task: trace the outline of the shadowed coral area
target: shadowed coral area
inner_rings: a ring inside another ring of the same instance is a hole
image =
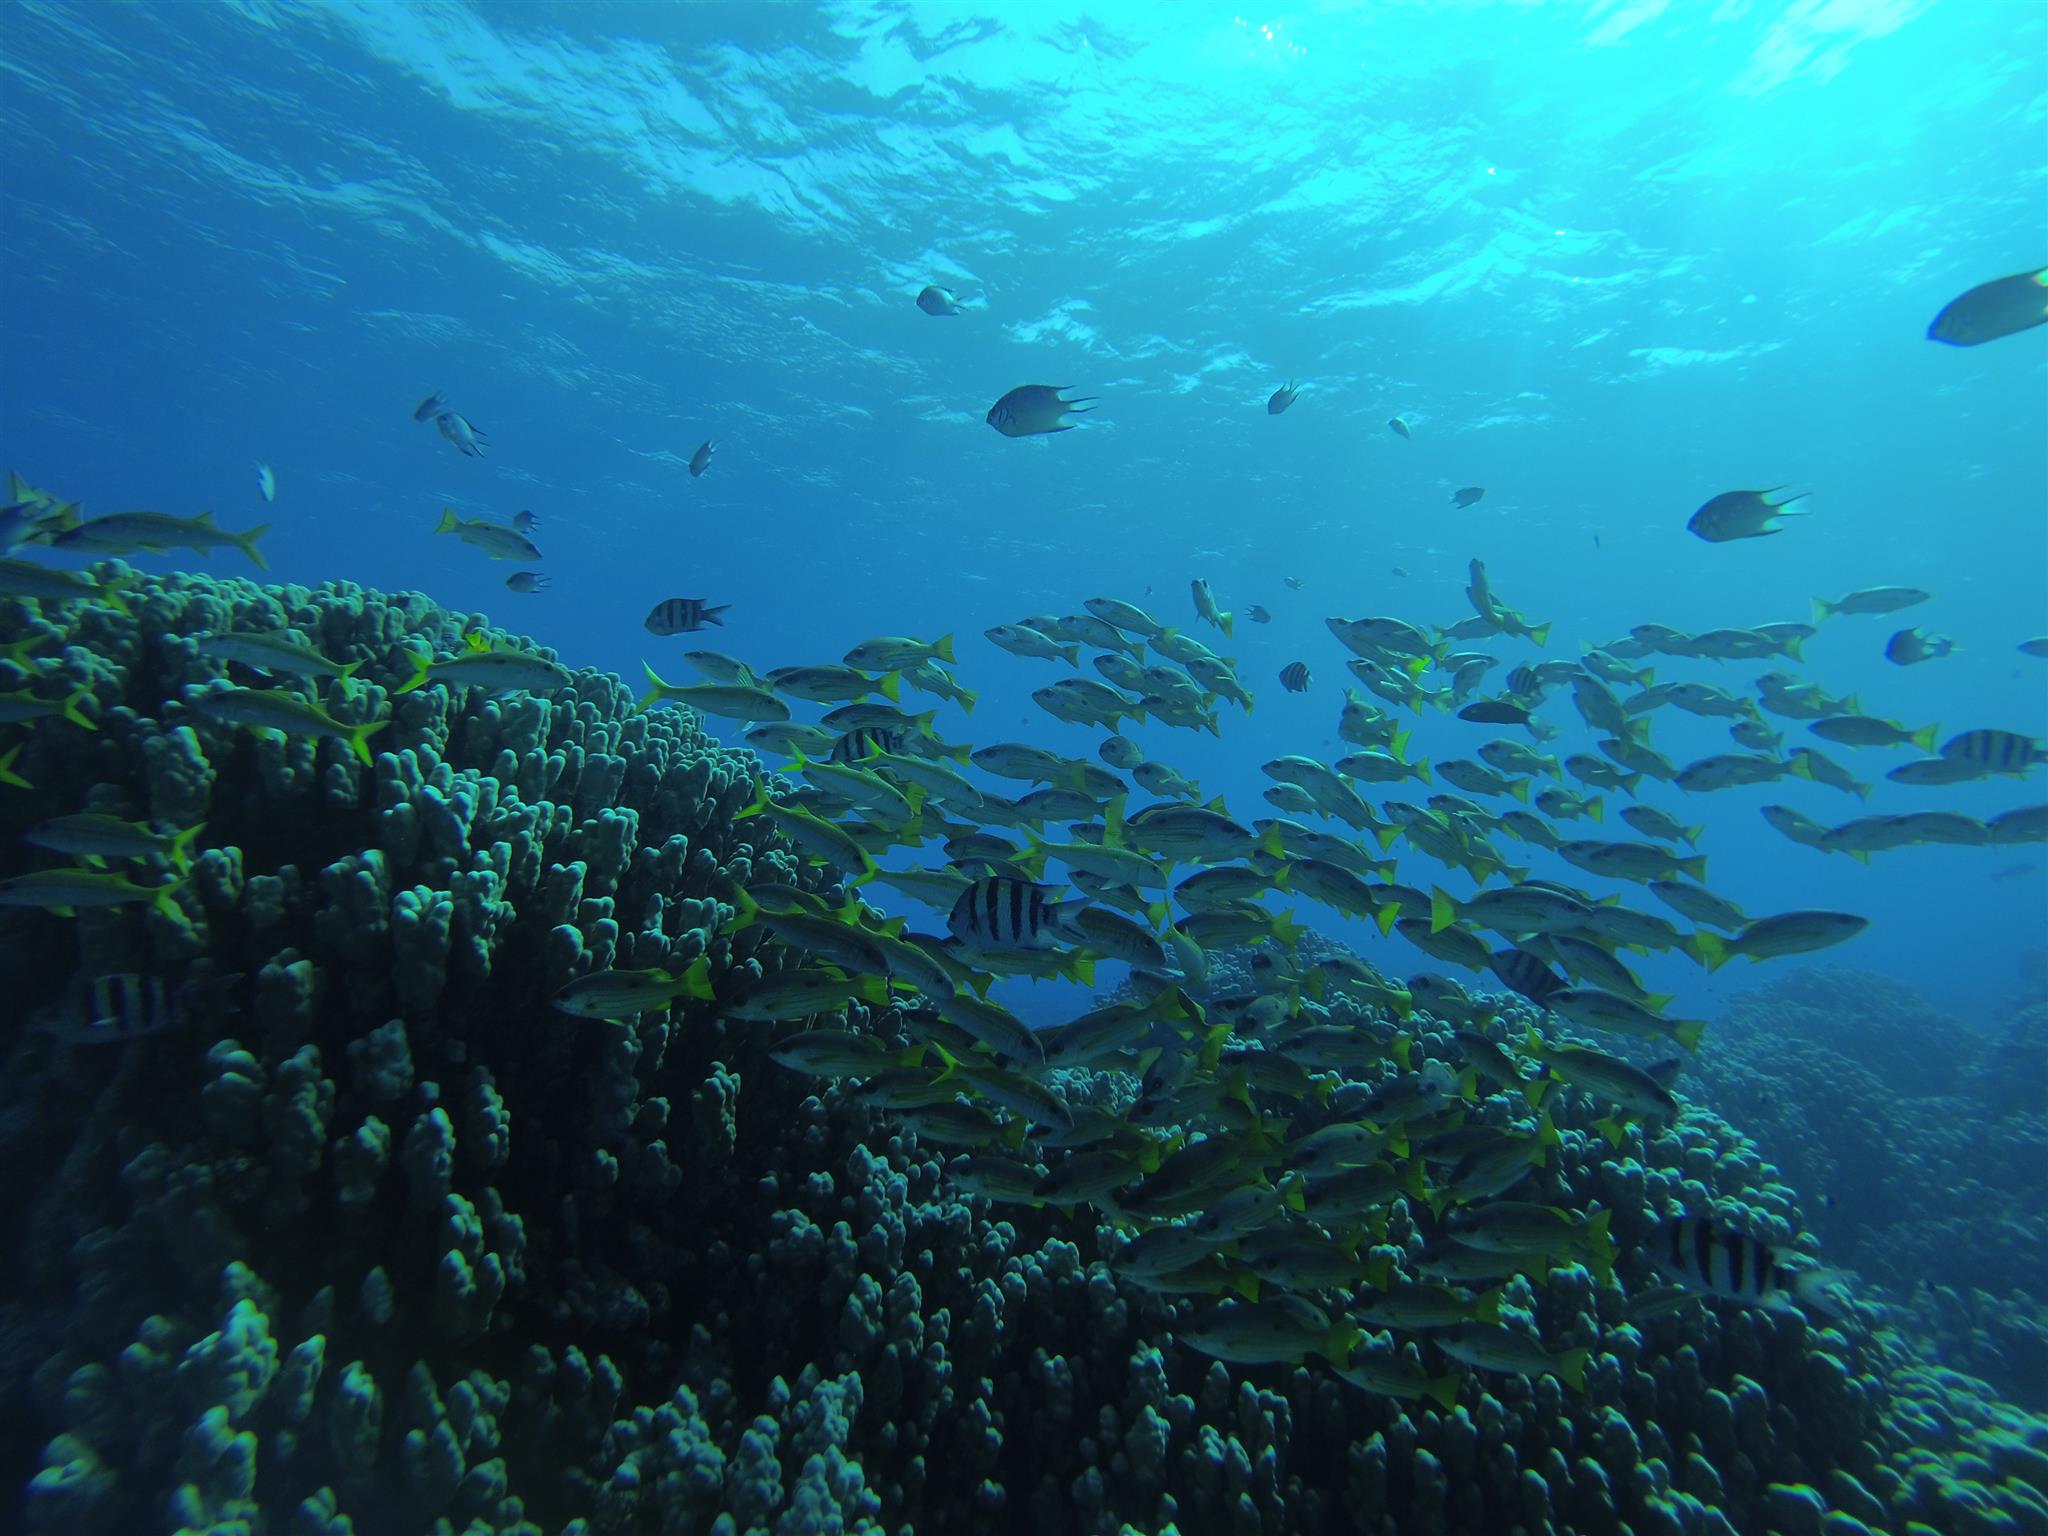
[[[1920,1357],[1874,1306],[1854,1305],[1841,1323],[1696,1301],[1653,1310],[1641,1242],[1660,1216],[1712,1212],[1779,1246],[1808,1245],[1804,1177],[1782,1173],[1731,1123],[1691,1102],[1674,1124],[1596,1132],[1606,1106],[1560,1085],[1543,1101],[1558,1136],[1524,1198],[1613,1218],[1615,1282],[1576,1261],[1506,1278],[1496,1300],[1507,1330],[1560,1360],[1586,1350],[1583,1391],[1551,1375],[1447,1368],[1422,1333],[1375,1331],[1351,1360],[1448,1373],[1451,1406],[1363,1391],[1316,1360],[1237,1368],[1177,1343],[1210,1303],[1137,1286],[1114,1267],[1128,1237],[1091,1208],[970,1194],[953,1148],[768,1056],[789,1029],[729,1019],[722,1006],[795,958],[733,917],[736,889],[769,882],[840,899],[747,805],[762,769],[706,739],[687,712],[636,713],[622,681],[584,670],[545,694],[398,688],[415,674],[406,652],[508,637],[414,596],[138,575],[104,566],[114,601],[11,605],[9,630],[43,694],[78,695],[83,718],[34,720],[0,811],[10,858],[24,827],[80,808],[206,830],[186,879],[74,915],[0,908],[12,1032],[0,1114],[11,1269],[0,1380],[19,1422],[7,1445],[31,1532],[601,1533],[1585,1531],[1982,1532],[2048,1530],[2048,1426]],[[331,734],[253,734],[208,711],[223,674],[194,637],[288,626],[354,676],[320,686]],[[64,1042],[65,977],[142,971],[170,979],[188,1016],[115,1049]],[[1372,1001],[1303,999],[1314,1021],[1403,1032],[1416,1070],[1462,1068],[1454,1027],[1383,982]],[[615,1022],[572,1018],[550,1005],[565,984],[612,968],[684,977],[699,961],[709,989]],[[1373,1254],[1410,1274],[1440,1233],[1431,1201],[1398,1199],[1374,1234]],[[1324,1097],[1254,1106],[1312,1128],[1356,1110],[1386,1079],[1343,1076]],[[1070,1105],[1131,1102],[1131,1078],[1076,1070],[1047,1077]],[[1488,997],[1476,1025],[1503,1042],[1549,1026],[1524,1002]],[[905,1005],[853,1002],[846,1024],[909,1050]],[[1472,1098],[1474,1124],[1536,1123],[1522,1093]],[[1890,1048],[1839,1052],[1881,1084]],[[363,764],[350,732],[390,711]]]

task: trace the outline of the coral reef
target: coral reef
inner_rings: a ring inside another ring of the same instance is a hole
[[[1537,1177],[1544,1200],[1614,1213],[1621,1285],[1567,1263],[1503,1287],[1502,1320],[1553,1348],[1591,1351],[1582,1393],[1549,1375],[1461,1374],[1455,1408],[1364,1393],[1315,1364],[1231,1367],[1175,1341],[1208,1303],[1137,1288],[1110,1266],[1127,1237],[1092,1213],[966,1194],[948,1156],[844,1085],[821,1090],[768,1055],[787,1030],[727,1019],[717,1000],[786,963],[781,948],[728,925],[738,884],[824,885],[760,820],[735,820],[761,770],[708,741],[685,712],[635,713],[623,683],[585,670],[546,694],[398,688],[410,645],[452,651],[489,627],[411,596],[142,576],[103,566],[122,601],[0,605],[18,686],[80,699],[95,727],[37,719],[13,767],[33,787],[0,795],[0,847],[23,860],[22,829],[82,809],[206,830],[189,876],[166,897],[78,911],[0,908],[0,983],[17,1002],[0,1110],[12,1268],[0,1353],[24,1529],[36,1532],[542,1533],[1155,1532],[2048,1531],[2048,1425],[1990,1402],[1976,1383],[1928,1368],[1862,1311],[1841,1324],[1696,1302],[1650,1317],[1631,1313],[1646,1223],[1669,1210],[1722,1211],[1781,1244],[1807,1230],[1794,1190],[1727,1121],[1701,1110],[1612,1146],[1589,1129],[1599,1109],[1555,1089],[1560,1145]],[[343,727],[390,714],[366,766],[342,736],[248,734],[201,707],[221,676],[194,636],[288,626],[354,676],[320,691]],[[27,1021],[62,1016],[73,974],[165,976],[186,1014],[121,1046],[79,1045]],[[551,1009],[562,985],[612,966],[680,973],[703,959],[713,994],[606,1023]],[[1433,1214],[1397,1201],[1377,1250],[1404,1268],[1423,1252]],[[1461,1061],[1451,1027],[1414,1011],[1403,1021],[1418,1061]],[[1135,1085],[1113,1074],[1057,1073],[1070,1102],[1128,1103]],[[1323,1103],[1261,1105],[1308,1121],[1339,1115],[1373,1084],[1343,1083]],[[1326,1022],[1385,1028],[1384,1011],[1342,998],[1303,1006]],[[904,1044],[900,1010],[852,1003],[847,1024]],[[1495,998],[1506,1040],[1540,1020],[1525,1004]],[[1528,1104],[1504,1093],[1472,1113],[1526,1119]],[[1366,1348],[1413,1361],[1420,1346],[1382,1334]]]
[[[1899,983],[1860,972],[1815,968],[1796,971],[1739,996],[1697,1066],[1701,1096],[1743,1126],[1790,1184],[1809,1196],[1811,1221],[1833,1261],[1850,1267],[1891,1306],[1897,1323],[1922,1335],[1940,1361],[1993,1382],[2017,1403],[2048,1410],[2048,1194],[2037,1171],[2048,1163],[2048,1003],[2017,1006],[2004,1020],[1975,1021],[1944,1016]]]

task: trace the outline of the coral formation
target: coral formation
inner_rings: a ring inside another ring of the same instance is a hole
[[[2048,1527],[2048,1425],[1988,1402],[1977,1383],[1926,1367],[1861,1310],[1839,1325],[1694,1301],[1650,1317],[1630,1310],[1646,1274],[1632,1245],[1658,1214],[1718,1211],[1783,1244],[1807,1230],[1793,1189],[1729,1123],[1702,1109],[1609,1146],[1576,1090],[1552,1090],[1559,1145],[1536,1177],[1553,1203],[1613,1212],[1623,1285],[1572,1262],[1506,1283],[1500,1317],[1523,1338],[1591,1353],[1580,1392],[1551,1375],[1460,1373],[1454,1407],[1365,1393],[1314,1363],[1234,1368],[1175,1341],[1209,1305],[1136,1287],[1110,1266],[1128,1238],[1092,1212],[967,1194],[950,1155],[843,1084],[821,1090],[768,1055],[787,1030],[728,1019],[717,1000],[787,963],[783,949],[731,924],[734,888],[769,881],[817,892],[823,878],[744,808],[761,770],[709,741],[684,712],[637,713],[619,680],[587,671],[545,695],[428,688],[396,697],[411,645],[455,652],[482,621],[342,584],[312,591],[101,569],[122,600],[0,607],[40,691],[74,693],[96,728],[39,719],[14,767],[33,787],[0,798],[10,858],[28,824],[85,808],[207,831],[189,877],[164,897],[78,911],[0,909],[0,978],[21,1017],[63,1018],[67,977],[150,971],[177,986],[178,1023],[111,1049],[17,1027],[1,1106],[13,1264],[0,1383],[18,1406],[8,1448],[31,1532],[610,1533],[1523,1531],[2026,1531]],[[195,634],[288,626],[355,676],[321,688],[338,735],[252,734],[201,707],[221,685]],[[563,985],[612,966],[682,975],[702,959],[712,991],[617,1022],[575,1019],[548,1006]],[[1405,1268],[1421,1254],[1434,1213],[1397,1201],[1375,1250]],[[1415,1010],[1404,1021],[1417,1061],[1461,1062],[1451,1027]],[[1072,1102],[1130,1102],[1129,1079],[1072,1071],[1049,1079]],[[848,1026],[906,1045],[899,1008],[852,1002]],[[1384,1028],[1378,1006],[1307,1001],[1327,1022]],[[1261,1107],[1327,1119],[1373,1088],[1346,1082],[1324,1103]],[[1525,1003],[1493,998],[1502,1039],[1542,1022]],[[1379,1334],[1365,1358],[1418,1361],[1417,1341]],[[1512,1094],[1488,1097],[1475,1116],[1534,1118]],[[364,766],[348,732],[390,711]]]

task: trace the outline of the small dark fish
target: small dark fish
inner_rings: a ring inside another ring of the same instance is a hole
[[[1520,948],[1507,948],[1490,954],[1488,963],[1496,977],[1514,992],[1541,1007],[1547,1007],[1549,999],[1568,987],[1567,981],[1534,955]]]
[[[693,453],[688,463],[688,470],[693,478],[701,476],[708,467],[716,448],[715,441],[706,439]]]
[[[1062,397],[1062,391],[1072,386],[1034,385],[1018,386],[1005,394],[990,408],[985,418],[988,424],[1007,437],[1050,434],[1072,430],[1072,424],[1065,421],[1067,415],[1084,413],[1094,407],[1080,403],[1098,397],[1077,397],[1071,401]]]
[[[412,419],[416,422],[424,422],[442,415],[447,409],[446,402],[437,391],[423,398],[415,408]]]
[[[533,593],[551,586],[551,577],[543,573],[520,571],[512,574],[506,578],[505,584],[509,590],[518,593]]]
[[[2030,861],[2004,867],[1988,877],[1995,881],[2005,881],[2029,875],[2039,870],[2040,864]]]
[[[539,526],[541,520],[531,510],[521,509],[512,518],[512,527],[524,534],[529,534]]]
[[[1284,585],[1293,590],[1301,590],[1303,586],[1303,582],[1300,578],[1292,576],[1284,576],[1283,581]]]
[[[1310,669],[1305,662],[1295,661],[1282,668],[1278,678],[1289,692],[1304,692],[1309,688],[1311,681]]]
[[[1291,380],[1288,384],[1277,390],[1269,397],[1267,408],[1268,414],[1275,415],[1283,413],[1293,404],[1298,396],[1298,388]]]
[[[2048,267],[2017,274],[1976,286],[1946,305],[1929,325],[1928,339],[1956,346],[1975,346],[2048,322]]]
[[[1541,697],[1545,686],[1542,678],[1533,667],[1523,664],[1512,669],[1506,679],[1510,693],[1518,698]]]
[[[1271,622],[1271,614],[1263,605],[1253,604],[1246,609],[1247,616],[1255,623],[1266,624]]]
[[[1891,636],[1884,653],[1887,659],[1897,665],[1906,666],[1947,656],[1954,648],[1954,639],[1916,627],[1898,631]]]
[[[926,286],[917,296],[915,301],[918,308],[928,315],[939,317],[952,317],[961,313],[957,303],[947,291],[937,286]]]
[[[1505,699],[1485,699],[1471,704],[1459,711],[1458,718],[1471,722],[1516,725],[1528,724],[1530,713],[1526,708]]]
[[[1390,430],[1396,435],[1405,440],[1411,440],[1412,436],[1410,428],[1401,417],[1396,417],[1389,420],[1387,424]]]
[[[723,627],[722,613],[729,608],[730,604],[710,605],[706,599],[675,597],[657,603],[646,618],[645,626],[651,633],[661,636],[698,632],[708,624]]]
[[[1483,487],[1472,486],[1459,489],[1452,494],[1451,501],[1459,509],[1468,508],[1481,500],[1486,492]]]
[[[1398,578],[1406,578],[1409,574],[1404,568],[1397,566],[1392,568],[1392,575]]]
[[[1706,542],[1725,542],[1739,539],[1763,537],[1783,531],[1774,521],[1781,516],[1804,515],[1790,510],[1790,503],[1803,498],[1806,492],[1773,500],[1783,486],[1766,490],[1731,491],[1713,497],[1697,510],[1687,524],[1688,530]]]

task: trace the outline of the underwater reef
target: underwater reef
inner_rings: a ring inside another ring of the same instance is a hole
[[[1981,1376],[2018,1404],[2048,1411],[2048,1181],[2048,1003],[2015,1001],[2002,1016],[1977,1021],[1947,1016],[1900,982],[1834,967],[1791,972],[1738,997],[1697,1064],[1703,1097],[1744,1126],[1790,1183],[1816,1202],[1807,1212],[1832,1261],[1849,1267],[1888,1301],[1897,1320],[1923,1333],[1947,1365]]]
[[[7,690],[76,704],[20,724],[0,811],[6,874],[56,866],[20,834],[80,810],[201,832],[185,880],[155,897],[76,912],[0,907],[0,982],[11,1002],[0,1123],[10,1281],[0,1300],[0,1365],[22,1529],[50,1533],[529,1533],[1148,1532],[1909,1533],[2048,1532],[2048,1424],[1924,1357],[1870,1305],[1838,1321],[1696,1301],[1649,1311],[1640,1237],[1669,1210],[1717,1213],[1782,1246],[1810,1243],[1805,1183],[1778,1170],[1735,1125],[1691,1103],[1676,1123],[1599,1135],[1600,1105],[1560,1086],[1544,1101],[1559,1138],[1534,1178],[1553,1205],[1612,1214],[1615,1284],[1572,1262],[1504,1284],[1500,1319],[1561,1358],[1585,1349],[1582,1390],[1551,1375],[1459,1371],[1452,1405],[1364,1392],[1315,1362],[1233,1368],[1175,1340],[1210,1303],[1137,1287],[1111,1267],[1127,1236],[1096,1213],[969,1194],[951,1157],[847,1086],[796,1075],[768,1055],[790,1028],[729,1019],[719,1004],[795,958],[734,918],[734,892],[755,881],[832,894],[828,880],[746,808],[763,769],[705,736],[687,711],[638,712],[620,679],[586,670],[547,694],[418,688],[409,652],[505,636],[415,595],[141,575],[107,564],[108,597],[0,604]],[[194,636],[287,628],[353,673],[318,690],[341,726],[389,716],[359,759],[347,739],[250,733],[195,705],[224,675]],[[77,976],[160,975],[190,1008],[182,1026],[88,1047],[33,1022],[62,1015]],[[566,983],[611,967],[692,973],[710,990],[620,1022],[569,1017],[551,1004]],[[1433,1215],[1396,1201],[1374,1250],[1404,1267],[1424,1250]],[[1057,1072],[1047,1082],[1072,1103],[1128,1103],[1137,1084],[1119,1073]],[[1452,1024],[1406,1009],[1414,1065],[1463,1062]],[[908,1046],[901,1005],[852,1002],[847,1026]],[[1326,1099],[1259,1108],[1333,1120],[1373,1086],[1346,1082]],[[1544,1016],[1500,997],[1489,1032],[1515,1041]],[[1301,1006],[1337,1025],[1391,1021],[1344,997]],[[1413,1366],[1421,1344],[1383,1333],[1362,1349]],[[1535,1119],[1520,1094],[1495,1094],[1474,1116]]]

